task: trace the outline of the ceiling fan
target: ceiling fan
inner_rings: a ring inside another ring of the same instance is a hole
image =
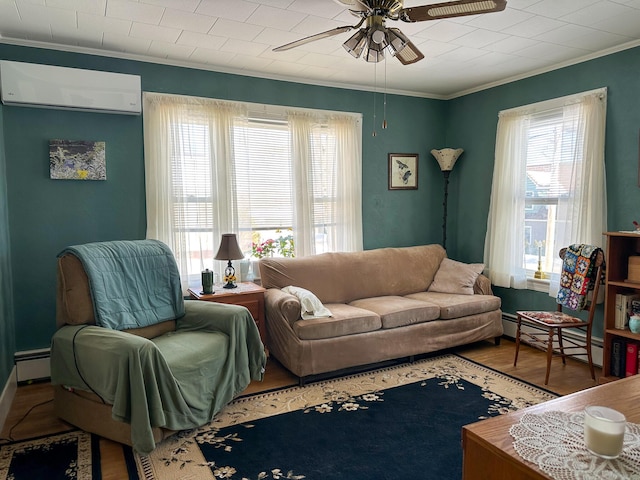
[[[368,62],[378,62],[384,59],[385,48],[404,65],[412,64],[424,58],[422,52],[397,28],[385,27],[385,20],[400,20],[409,23],[502,11],[506,6],[506,0],[461,0],[404,8],[402,0],[333,0],[342,5],[346,6],[353,15],[361,18],[357,24],[344,26],[306,37],[273,49],[276,52],[288,50],[311,42],[357,29],[359,30],[342,45],[356,59],[364,52],[363,58]]]

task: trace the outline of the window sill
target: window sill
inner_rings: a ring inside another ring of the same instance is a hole
[[[550,279],[538,279],[531,277],[527,277],[527,289],[535,291],[545,293],[549,292]]]

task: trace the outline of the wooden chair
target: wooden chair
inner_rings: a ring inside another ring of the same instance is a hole
[[[592,325],[604,268],[604,252],[598,248],[595,258],[590,281],[591,285],[589,289],[591,299],[577,311],[588,310],[588,316],[586,321],[564,312],[560,302],[556,311],[517,311],[516,348],[514,362],[514,368],[517,363],[521,337],[528,339],[530,345],[546,351],[547,355],[547,365],[544,385],[548,384],[553,354],[562,357],[562,362],[566,365],[566,357],[586,354],[591,374],[591,378],[595,380],[595,376],[591,348]],[[569,338],[563,337],[563,330],[568,328],[581,330],[586,333],[585,343]],[[522,330],[522,324],[527,324],[540,331],[526,332]],[[563,248],[559,253],[564,262],[567,248]],[[554,351],[554,340],[557,334],[558,351]]]

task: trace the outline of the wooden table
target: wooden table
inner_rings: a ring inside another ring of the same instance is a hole
[[[237,288],[230,289],[226,289],[219,285],[214,285],[214,293],[210,294],[204,294],[195,289],[188,289],[191,298],[197,300],[244,306],[248,309],[257,325],[263,343],[265,343],[266,335],[265,329],[264,296],[266,289],[256,284],[249,282],[242,282],[237,284]]]
[[[540,414],[547,411],[577,412],[589,405],[600,405],[610,407],[623,413],[629,422],[640,423],[640,374],[613,382],[591,388],[530,407],[509,414],[496,417],[465,426],[462,431],[463,457],[463,480],[492,480],[547,479],[551,478],[534,465],[522,459],[513,447],[513,440],[509,432],[511,426],[518,423],[521,417],[526,413]]]

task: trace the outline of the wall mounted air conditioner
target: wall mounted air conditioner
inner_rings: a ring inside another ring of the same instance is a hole
[[[2,103],[6,105],[34,107],[136,115],[141,113],[141,76],[62,67],[0,60],[0,95]]]

